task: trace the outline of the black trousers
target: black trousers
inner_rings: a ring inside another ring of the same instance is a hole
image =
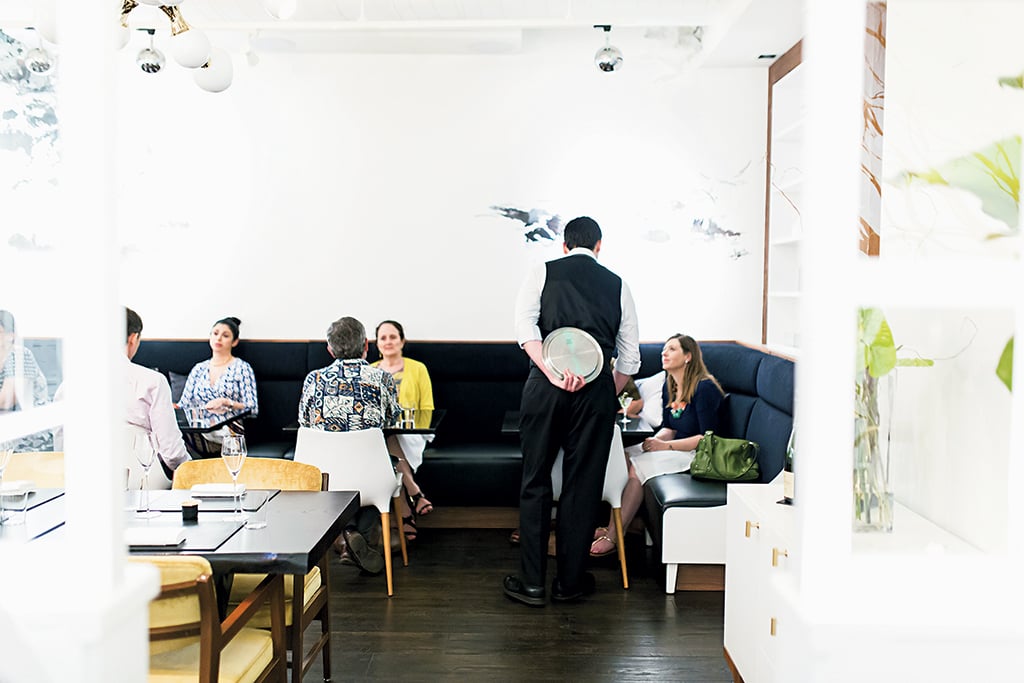
[[[520,502],[521,578],[528,585],[541,586],[545,584],[548,542],[553,497],[551,471],[559,449],[563,450],[563,481],[556,527],[557,578],[564,588],[574,589],[581,580],[586,564],[598,513],[617,407],[611,374],[603,374],[577,392],[571,393],[554,387],[538,369],[532,368],[523,390],[520,412],[520,437],[523,456],[523,473]]]

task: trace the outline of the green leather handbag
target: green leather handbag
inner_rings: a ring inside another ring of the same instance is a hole
[[[690,466],[690,473],[694,478],[724,481],[747,481],[756,480],[760,474],[758,462],[759,445],[755,442],[744,439],[733,439],[716,436],[712,431],[707,431],[699,442]]]

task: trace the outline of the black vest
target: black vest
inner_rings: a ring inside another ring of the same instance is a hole
[[[546,263],[546,279],[541,295],[538,326],[544,339],[554,329],[569,326],[581,329],[591,334],[603,350],[607,370],[612,355],[621,321],[621,278],[602,266],[593,258],[584,254],[576,254]]]

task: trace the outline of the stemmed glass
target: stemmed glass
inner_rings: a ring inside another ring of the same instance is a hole
[[[228,519],[235,521],[245,521],[246,517],[242,514],[241,497],[238,492],[237,479],[242,468],[247,454],[247,450],[244,436],[236,435],[225,436],[222,445],[221,456],[233,480],[233,492],[236,503],[234,516]]]
[[[627,394],[620,395],[619,401],[623,411],[623,416],[621,422],[623,426],[627,426],[628,422],[627,409],[634,399]]]
[[[157,456],[158,446],[155,435],[149,434],[146,440],[136,437],[134,444],[134,453],[137,460],[143,469],[144,473],[140,490],[140,500],[135,516],[148,519],[160,516],[160,511],[150,510],[150,499],[148,485],[148,478],[149,472]]]
[[[0,485],[2,485],[4,472],[14,452],[13,443],[7,442],[0,442]],[[5,516],[3,513],[3,508],[2,501],[0,501],[0,523],[4,522]]]

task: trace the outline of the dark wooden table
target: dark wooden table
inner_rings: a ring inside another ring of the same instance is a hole
[[[646,438],[653,437],[657,430],[639,417],[631,417],[624,426],[620,414],[616,419],[622,433],[623,445],[627,447],[640,443]],[[519,427],[520,415],[519,411],[506,411],[503,418],[502,429],[502,434],[507,435],[518,436],[520,432]]]

